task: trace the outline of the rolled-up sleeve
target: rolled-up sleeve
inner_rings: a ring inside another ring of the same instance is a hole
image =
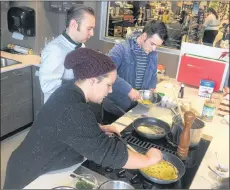
[[[88,106],[82,104],[81,108],[77,108],[73,106],[69,109],[69,118],[64,131],[60,134],[64,135],[63,142],[67,144],[74,149],[80,154],[88,159],[93,161],[98,164],[102,165],[104,167],[110,167],[115,169],[118,168],[122,168],[126,163],[128,159],[128,152],[126,146],[122,143],[114,138],[107,136],[100,128],[93,114],[87,107]]]

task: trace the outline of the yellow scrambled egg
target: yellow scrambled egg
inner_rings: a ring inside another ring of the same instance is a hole
[[[147,175],[157,179],[164,180],[174,180],[178,178],[178,171],[176,167],[172,164],[168,162],[163,160],[164,161],[159,162],[159,163],[149,167],[141,169],[141,171]]]
[[[149,100],[139,100],[137,101],[142,104],[149,105],[153,103]]]

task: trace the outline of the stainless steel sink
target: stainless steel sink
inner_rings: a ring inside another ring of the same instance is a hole
[[[1,68],[13,65],[20,64],[21,64],[21,62],[14,60],[9,59],[1,57]]]

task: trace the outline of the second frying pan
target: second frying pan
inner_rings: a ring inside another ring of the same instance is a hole
[[[131,125],[134,127],[137,134],[148,139],[159,139],[166,136],[170,131],[170,127],[169,124],[161,120],[151,117],[146,117],[144,118],[139,118],[135,120],[134,121]],[[153,134],[143,132],[140,130],[139,129],[140,126],[152,127],[155,126],[160,128],[163,129],[164,132],[163,133]]]
[[[151,117],[147,117],[135,119],[135,120],[131,117],[129,118],[133,120],[133,123],[131,123],[132,128],[133,127],[137,134],[148,139],[159,139],[166,136],[170,131],[170,128],[169,124],[159,119],[158,119]],[[141,126],[151,127],[155,126],[160,128],[164,130],[164,133],[160,134],[151,134],[142,132],[139,130],[137,129]],[[126,112],[121,108],[115,104],[113,105],[123,113],[126,114]]]

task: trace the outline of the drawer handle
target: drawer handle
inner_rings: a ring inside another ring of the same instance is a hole
[[[7,79],[9,77],[7,76],[4,77],[3,78],[2,76],[1,81]]]
[[[21,76],[25,73],[21,72],[14,72],[13,71],[14,75]]]

